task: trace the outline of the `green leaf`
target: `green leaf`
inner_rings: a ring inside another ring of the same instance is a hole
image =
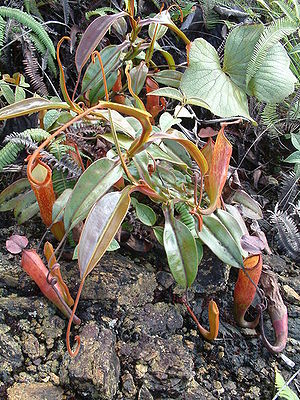
[[[155,95],[155,96],[168,97],[179,101],[182,103],[184,102],[184,98],[180,91],[178,89],[171,87],[163,87],[165,88],[160,88],[151,92],[147,94],[148,96]]]
[[[263,218],[263,216],[261,208],[258,202],[253,199],[249,194],[242,190],[238,189],[239,190],[236,190],[232,198],[232,202],[240,204],[240,208],[244,216],[251,219],[258,220]]]
[[[300,133],[297,134],[293,133],[291,135],[291,140],[293,145],[296,149],[300,151]]]
[[[30,188],[30,184],[27,178],[23,178],[14,182],[6,188],[0,193],[0,212],[8,211],[14,209],[16,205],[23,195],[25,190],[26,192]]]
[[[203,224],[201,232],[197,232],[199,237],[221,261],[234,267],[242,268],[243,264],[243,259],[239,248],[236,242],[229,232],[222,223],[216,216],[212,215],[203,216]]]
[[[248,256],[248,252],[244,250],[243,249],[240,242],[243,235],[244,234],[239,224],[236,220],[229,212],[219,209],[215,211],[218,218],[229,232],[235,241],[243,257],[245,258]]]
[[[137,218],[144,224],[148,226],[153,226],[155,223],[157,218],[155,212],[148,206],[144,204],[137,202],[136,203],[134,206],[134,207],[136,211]]]
[[[162,246],[164,245],[163,240],[163,236],[164,228],[160,226],[156,226],[152,228],[155,236],[158,241]]]
[[[106,251],[114,251],[120,248],[120,246],[116,239],[113,239],[109,246],[108,247]]]
[[[31,218],[39,212],[39,207],[35,196],[33,191],[29,191],[24,194],[18,201],[14,209],[14,215],[16,219],[18,224],[21,224],[25,222]]]
[[[137,95],[140,93],[144,86],[146,79],[148,71],[148,68],[146,64],[142,61],[139,65],[135,67],[130,70],[130,75],[132,84],[132,88],[133,92]]]
[[[44,110],[51,109],[68,109],[70,108],[68,104],[63,102],[54,102],[38,97],[32,97],[12,104],[7,106],[0,109],[0,120],[5,120],[11,118],[15,118],[19,116],[26,115]]]
[[[60,112],[57,110],[48,110],[45,115],[43,120],[44,124],[44,128],[47,132],[51,126],[56,122],[60,115]]]
[[[281,391],[280,392],[279,398],[289,400],[299,400],[299,398],[294,391],[293,391],[287,386],[285,381],[281,374],[278,371],[276,367],[275,369],[275,384],[277,391]]]
[[[279,103],[281,102],[294,91],[294,87],[297,80],[289,68],[290,64],[290,60],[286,51],[282,45],[278,43],[271,48],[253,77],[249,82],[248,87],[249,94],[257,97],[258,100],[270,103]]]
[[[8,83],[3,80],[0,80],[0,95],[4,96],[5,100],[10,104],[13,104],[15,101],[15,96],[13,91]]]
[[[296,151],[294,152],[288,157],[284,160],[285,162],[292,163],[300,163],[300,151]]]
[[[180,123],[182,120],[178,118],[176,118],[168,112],[164,112],[160,117],[159,119],[159,123],[162,132],[166,132],[169,129],[174,125]]]
[[[189,59],[189,65],[182,77],[180,87],[187,99],[191,98],[195,98],[206,103],[211,111],[218,116],[224,117],[241,116],[250,119],[248,108],[246,93],[238,87],[225,72],[222,71],[218,55],[214,47],[203,39],[196,39],[191,45]]]
[[[195,238],[195,241],[197,249],[197,265],[199,266],[202,260],[203,256],[203,246],[201,240],[197,238]]]
[[[188,228],[180,221],[174,218],[169,209],[165,207],[164,210],[165,220],[165,224],[163,238],[164,246],[166,251],[169,267],[176,282],[184,288],[190,287],[195,279],[196,278],[198,266],[197,261],[197,249],[194,237]]]
[[[80,239],[78,253],[78,258],[81,280],[89,274],[99,261],[107,249],[114,237],[127,213],[130,203],[130,196],[129,196],[132,186],[128,186],[121,191],[123,192],[112,192],[105,195],[99,199],[90,212],[86,220]]]
[[[223,72],[229,74],[233,82],[244,91],[246,90],[246,76],[245,72],[252,56],[254,48],[264,28],[262,24],[256,24],[252,25],[245,25],[236,27],[230,32],[226,41],[224,52],[224,59]]]
[[[109,190],[122,176],[122,166],[106,158],[103,158],[96,161],[88,167],[80,177],[73,190],[72,194],[67,203],[64,215],[64,223],[66,231],[70,230],[79,222],[84,219],[95,202]]]
[[[56,200],[53,205],[52,212],[52,222],[54,223],[59,221],[63,219],[63,214],[67,203],[73,191],[74,190],[70,188],[66,188],[62,193]]]
[[[174,70],[165,70],[157,72],[153,76],[153,77],[157,82],[167,86],[169,86],[173,88],[179,88],[181,79],[183,74],[181,72]]]
[[[148,34],[151,39],[153,39],[155,31],[156,30],[156,33],[155,40],[158,40],[163,37],[166,33],[168,29],[167,27],[163,25],[159,25],[154,23],[151,23],[148,28]],[[157,27],[157,31],[156,28],[156,26]]]

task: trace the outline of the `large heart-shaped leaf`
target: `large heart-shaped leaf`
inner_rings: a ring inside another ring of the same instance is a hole
[[[126,12],[122,12],[115,14],[111,15],[107,15],[101,16],[95,19],[88,27],[82,36],[75,55],[75,62],[77,71],[80,71],[86,63],[94,50],[100,42],[112,24],[120,18],[126,15]]]
[[[250,119],[248,108],[246,93],[238,87],[225,72],[222,71],[217,51],[208,42],[203,39],[196,39],[191,45],[189,57],[189,65],[182,77],[180,88],[187,98],[197,98],[207,103],[211,111],[216,115],[224,117],[241,116]]]
[[[70,109],[70,107],[67,103],[61,102],[55,102],[45,99],[38,97],[33,97],[23,100],[19,101],[7,106],[0,109],[0,120],[5,120],[11,118],[15,118],[19,116],[30,114],[32,113],[50,109]]]
[[[201,232],[197,232],[199,237],[211,250],[220,260],[234,267],[242,268],[243,264],[243,260],[242,255],[238,246],[236,242],[230,233],[218,218],[214,215],[203,215],[203,224]]]
[[[190,287],[195,279],[197,274],[198,263],[197,250],[195,240],[192,234],[185,224],[176,219],[168,207],[164,207],[165,224],[163,238],[164,247],[166,251],[169,266],[173,276],[177,283],[184,288]]]
[[[283,46],[279,42],[269,50],[264,60],[255,74],[250,81],[247,88],[250,95],[256,96],[258,100],[270,103],[279,103],[281,102],[294,91],[294,86],[297,80],[289,68],[290,62],[289,56]]]
[[[128,186],[121,192],[112,192],[105,195],[99,199],[90,212],[86,220],[80,239],[78,251],[78,259],[81,279],[85,278],[97,264],[107,249],[114,237],[127,213],[130,203],[130,193],[132,189],[132,186]]]
[[[84,173],[80,177],[73,190],[73,192],[66,205],[64,216],[64,223],[66,231],[73,227],[80,221],[84,219],[95,202],[109,190],[122,176],[122,166],[106,158],[101,159],[96,161],[88,167]]]

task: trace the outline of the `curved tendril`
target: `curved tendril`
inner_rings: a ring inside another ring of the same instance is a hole
[[[61,82],[63,86],[64,97],[66,97],[65,99],[71,107],[74,107],[74,104],[69,95],[67,89],[66,84],[65,77],[59,53],[60,53],[60,48],[62,44],[65,40],[71,41],[71,38],[67,36],[63,36],[59,41],[57,45],[57,52],[56,50],[57,56],[57,60],[61,76]]]
[[[75,351],[73,352],[70,345],[70,332],[72,323],[78,304],[83,287],[85,280],[85,278],[83,278],[80,285],[75,301],[70,318],[68,324],[66,335],[66,341],[67,349],[69,354],[72,358],[76,357],[79,352],[80,348],[80,339],[79,335],[75,336],[75,340],[77,344]]]
[[[184,19],[183,14],[181,7],[177,4],[173,4],[169,6],[167,10],[168,11],[172,8],[178,8],[180,13],[180,17],[181,15],[180,20],[182,24],[183,22],[183,17]]]
[[[198,228],[199,232],[201,232],[203,224],[203,216],[197,213],[197,211],[193,210],[192,211],[191,209],[190,214],[195,216],[197,218],[198,224]]]
[[[103,64],[100,53],[97,50],[93,52],[91,56],[93,64],[94,62],[95,64],[95,57],[97,56],[101,68],[103,79],[103,81],[105,92],[106,101],[109,101],[109,97],[107,85],[106,77]]]

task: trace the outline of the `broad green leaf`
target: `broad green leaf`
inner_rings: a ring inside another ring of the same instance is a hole
[[[197,232],[199,237],[221,261],[234,267],[242,268],[243,264],[243,260],[242,255],[238,246],[236,242],[230,233],[216,216],[212,215],[203,215],[203,224],[201,232]]]
[[[0,120],[5,120],[11,118],[15,118],[19,116],[25,115],[49,109],[70,109],[70,107],[67,103],[61,102],[54,102],[38,97],[32,97],[12,104],[7,106],[0,109]]]
[[[81,280],[89,274],[99,261],[107,249],[114,237],[127,213],[130,203],[130,191],[132,190],[132,186],[128,186],[120,192],[112,192],[105,195],[98,200],[91,210],[86,220],[80,239],[78,253],[78,258]]]
[[[80,177],[73,190],[72,194],[67,203],[64,214],[64,223],[66,231],[72,229],[75,225],[86,217],[93,204],[111,188],[122,176],[122,166],[106,158],[103,158],[96,161],[88,167]]]
[[[98,86],[93,86],[88,92],[88,98],[92,105],[96,104],[99,100],[105,98],[105,89],[103,84],[102,83]],[[118,74],[117,70],[111,72],[108,76],[106,81],[108,90],[108,92],[111,90],[115,83],[117,79]]]
[[[115,110],[111,110],[111,117],[114,124],[115,129],[117,132],[121,132],[125,134],[134,139],[136,137],[136,133],[137,133],[132,125],[128,120],[128,118],[126,118],[119,113],[119,112]],[[109,118],[109,114],[108,110],[101,110],[101,115],[109,122],[110,120]],[[139,122],[139,121],[134,118],[131,118],[135,121],[141,126]]]
[[[186,159],[190,166],[191,160],[188,154],[182,145],[178,144],[173,141],[169,141],[170,143],[179,145],[176,148],[176,154],[173,147],[169,145],[165,139],[165,143],[158,145],[154,143],[150,145],[147,149],[147,151],[153,158],[162,160],[170,162],[170,163],[180,165],[182,168],[187,169]]]
[[[252,56],[254,48],[264,28],[262,24],[256,24],[252,25],[245,25],[234,28],[229,34],[226,41],[224,52],[224,57],[223,72],[229,74],[233,82],[244,91],[246,90],[246,76],[245,72]]]
[[[249,233],[245,223],[237,207],[234,206],[230,204],[225,204],[226,210],[226,211],[232,215],[239,225],[242,232],[242,235],[249,235]]]
[[[115,45],[108,46],[101,50],[100,54],[104,69],[106,79],[108,79],[112,72],[116,72],[121,64],[120,58],[121,52],[125,47],[123,44],[119,46]],[[89,89],[96,88],[99,92],[103,84],[103,76],[98,57],[96,57],[95,62],[91,62],[87,68],[82,81],[82,85],[81,92],[84,93]]]
[[[128,150],[132,144],[133,143],[133,139],[132,139],[126,135],[119,133],[118,134],[118,140],[120,147],[125,149]],[[116,144],[115,143],[112,133],[108,132],[101,135],[101,138],[103,138],[112,144]],[[105,155],[108,156],[108,154]]]
[[[153,39],[155,31],[156,31],[155,41],[156,40],[158,40],[163,37],[166,33],[168,29],[167,27],[163,25],[159,25],[154,23],[151,23],[148,28],[148,34],[151,39]]]
[[[263,216],[261,208],[258,202],[253,199],[249,194],[242,190],[237,189],[239,190],[236,190],[232,198],[232,202],[240,204],[240,207],[243,215],[248,218],[258,220],[263,218]]]
[[[219,210],[216,210],[216,215],[218,218],[229,232],[234,239],[237,244],[242,255],[245,259],[248,255],[248,252],[242,249],[241,243],[240,243],[242,235],[244,234],[239,224],[231,214],[221,209],[217,209]]]
[[[162,132],[167,132],[172,126],[177,124],[181,122],[182,120],[178,118],[176,118],[168,112],[164,112],[160,117],[159,119],[159,123]]]
[[[56,200],[53,205],[52,212],[52,222],[54,223],[59,221],[63,219],[63,215],[65,208],[66,205],[73,191],[74,190],[70,188],[66,188],[62,193]]]
[[[27,178],[23,178],[14,182],[6,188],[0,193],[0,212],[6,211],[13,210],[16,205],[25,192],[23,191],[28,191],[29,188],[30,190],[30,184]]]
[[[294,152],[284,160],[285,162],[292,163],[300,163],[300,151],[296,151]]]
[[[39,206],[36,200],[36,198],[33,191],[29,191],[24,194],[18,201],[14,209],[14,215],[16,219],[18,224],[21,224],[25,222],[31,218],[39,212]]]
[[[107,32],[110,27],[117,19],[127,15],[124,11],[116,14],[111,15],[107,15],[101,16],[95,19],[87,28],[82,36],[75,55],[75,62],[78,73],[82,69],[90,57],[92,53],[98,45]]]
[[[26,97],[26,96],[25,92],[23,88],[19,86],[16,86],[15,91],[15,102],[17,102],[25,99]]]
[[[0,95],[2,95],[9,104],[13,104],[15,101],[15,96],[13,91],[9,84],[3,80],[0,80]]]
[[[47,111],[43,119],[44,127],[44,128],[47,132],[51,126],[56,122],[60,115],[60,112],[57,110],[50,110],[48,111]]]
[[[144,204],[138,202],[134,205],[138,219],[144,224],[148,226],[153,226],[155,223],[157,218],[155,212],[148,206]]]
[[[264,59],[264,60],[259,68],[248,84],[248,91],[252,96],[256,96],[258,100],[270,103],[279,103],[281,102],[294,91],[294,87],[297,80],[289,68],[290,63],[290,59],[283,46],[279,43],[271,48]]]
[[[182,77],[180,87],[186,98],[196,98],[206,103],[214,114],[224,117],[241,116],[250,119],[248,108],[247,98],[245,92],[238,87],[225,72],[222,71],[217,51],[208,42],[203,39],[196,39],[191,45],[189,57],[189,65]]]
[[[167,86],[169,86],[173,88],[179,88],[181,79],[182,77],[182,73],[178,71],[174,70],[164,70],[158,72],[153,75],[153,77],[157,82]]]
[[[184,288],[190,287],[196,278],[198,266],[197,261],[197,249],[194,237],[187,227],[173,216],[168,208],[164,208],[165,224],[163,238],[164,246],[167,256],[169,267],[176,282]]]
[[[296,149],[300,151],[300,133],[297,134],[293,133],[291,135],[291,140],[293,145]]]

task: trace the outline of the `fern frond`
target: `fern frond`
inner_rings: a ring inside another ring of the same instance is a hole
[[[296,224],[292,217],[285,212],[279,211],[276,206],[274,211],[271,216],[271,221],[275,226],[277,230],[278,234],[278,242],[279,246],[285,250],[290,256],[292,258],[296,260],[299,258],[300,252],[300,234]]]
[[[24,63],[25,68],[24,69],[25,73],[29,78],[33,88],[39,95],[44,96],[48,96],[48,91],[46,86],[40,74],[40,69],[38,61],[35,55],[34,47],[31,42],[27,41],[25,47],[23,64]]]
[[[194,217],[190,214],[188,205],[186,203],[180,202],[182,203],[176,203],[175,206],[175,210],[179,213],[180,219],[180,221],[186,225],[188,227],[192,234],[196,234],[195,229],[195,222]]]
[[[0,56],[1,54],[1,49],[3,45],[5,33],[6,26],[6,22],[0,15]]]
[[[247,87],[251,79],[255,74],[258,70],[263,62],[269,50],[284,37],[291,34],[295,32],[298,25],[285,18],[283,18],[275,21],[264,30],[255,46],[252,56],[247,68],[246,77],[246,85]]]
[[[67,173],[67,178],[79,178],[82,172],[80,168],[68,154],[63,155],[59,160],[51,154],[50,153],[46,154],[42,151],[42,155],[49,165],[51,165],[52,169],[57,169]]]
[[[64,23],[67,25],[69,21],[70,11],[70,6],[68,0],[61,0],[61,4],[63,8],[64,18]]]
[[[37,21],[30,15],[18,9],[2,6],[0,8],[0,16],[7,18],[13,19],[32,30],[39,38],[44,44],[46,48],[47,48],[54,59],[56,58],[55,48],[48,34],[45,30],[42,24]]]
[[[59,170],[53,170],[52,172],[52,176],[53,186],[55,193],[59,196],[65,189],[70,188],[72,189],[75,185],[76,181],[73,179],[69,179],[67,173]]]
[[[275,126],[278,125],[280,121],[280,117],[277,110],[278,104],[273,104],[269,103],[267,104],[266,104],[262,112],[261,117],[262,123],[267,126],[268,131],[273,135],[271,136],[276,137],[280,134],[280,130]]]
[[[14,143],[7,143],[0,151],[0,172],[2,172],[3,168],[13,163],[17,158],[20,152],[24,147],[21,146]]]
[[[33,32],[29,32],[29,37],[33,44],[35,48],[42,56],[47,58],[47,65],[55,77],[57,77],[57,70],[55,62],[52,56],[48,51],[44,44],[40,40],[38,36],[36,36]]]
[[[282,209],[285,210],[286,206],[290,203],[294,203],[295,200],[299,192],[297,185],[298,179],[294,171],[291,171],[287,173],[283,173],[281,179],[281,183],[279,195],[279,203]]]
[[[287,18],[294,22],[297,22],[297,16],[294,10],[287,5],[286,3],[281,0],[278,0],[273,2],[275,4],[276,4],[285,15]]]
[[[39,19],[43,20],[42,16],[40,12],[36,3],[36,0],[24,0],[24,5],[27,13],[29,14],[33,14],[39,18]]]
[[[288,400],[299,400],[299,398],[296,394],[296,393],[292,391],[286,383],[282,376],[278,371],[279,370],[275,369],[275,383],[276,389],[279,393],[280,390],[279,398],[282,398]]]

